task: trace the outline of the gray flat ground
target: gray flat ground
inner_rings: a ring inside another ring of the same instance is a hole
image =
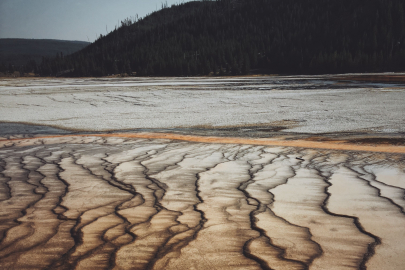
[[[180,78],[80,79],[12,79],[0,81],[0,121],[4,123],[24,123],[57,127],[57,128],[99,132],[113,130],[204,128],[259,127],[293,133],[371,132],[376,133],[405,133],[405,85],[368,83],[349,81],[344,82],[335,80],[333,76],[270,76],[268,77],[222,78]],[[3,125],[2,130],[10,130],[9,124]]]

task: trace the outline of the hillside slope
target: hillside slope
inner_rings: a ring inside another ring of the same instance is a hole
[[[396,71],[405,69],[405,32],[404,5],[402,0],[230,0],[191,2],[162,9],[136,22],[125,20],[120,28],[99,39],[91,45],[69,57],[56,59],[49,59],[42,64],[40,71],[42,75],[53,75],[64,70],[71,70],[71,76],[102,76],[111,74],[136,72],[137,75],[163,75],[168,76],[217,74],[215,75],[245,74],[253,71],[275,73],[332,73],[351,72]]]
[[[66,55],[73,53],[82,49],[86,46],[90,44],[89,42],[77,41],[54,40],[46,39],[0,39],[0,65],[7,66],[10,64],[15,66],[18,70],[18,66],[24,65],[33,60],[38,64],[42,62],[42,57],[54,57],[58,53],[62,53]]]

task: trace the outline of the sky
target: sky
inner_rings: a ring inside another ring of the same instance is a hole
[[[104,35],[112,30],[123,20],[130,17],[135,17],[137,13],[140,18],[162,8],[162,3],[167,3],[169,7],[173,4],[177,4],[191,1],[189,0],[0,0],[0,38],[54,39],[88,41],[92,42],[102,34]]]

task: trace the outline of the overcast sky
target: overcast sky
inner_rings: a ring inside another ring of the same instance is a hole
[[[118,22],[132,16],[133,18],[137,13],[140,18],[161,8],[162,3],[166,3],[170,6],[176,4],[191,1],[189,0],[80,0],[0,0],[0,38],[22,38],[45,39],[79,40],[92,42],[101,34],[106,35],[106,27],[109,32],[114,29]]]

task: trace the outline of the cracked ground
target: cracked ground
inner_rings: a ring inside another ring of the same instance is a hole
[[[89,136],[66,136],[57,138],[43,138],[19,139],[0,147],[0,269],[342,269],[402,269],[405,264],[405,211],[405,189],[404,154],[377,153],[364,151],[347,151],[238,144],[202,143],[162,139],[145,139]]]

